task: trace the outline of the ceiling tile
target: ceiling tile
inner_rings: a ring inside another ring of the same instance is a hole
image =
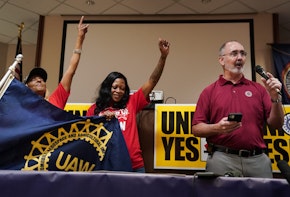
[[[133,15],[133,14],[135,15],[140,14],[135,10],[121,4],[118,4],[109,9],[103,12],[102,14],[107,15],[120,15],[118,14],[123,15]]]
[[[60,4],[61,3],[55,0],[18,0],[9,0],[9,3],[15,6],[26,9],[27,10],[35,13],[41,15],[47,15],[52,10]]]
[[[221,14],[226,13],[230,14],[247,13],[255,13],[256,11],[248,7],[243,4],[242,4],[239,2],[235,1],[231,3],[223,6],[213,11],[210,12],[216,14]]]
[[[37,43],[37,38],[38,32],[36,31],[34,31],[30,29],[22,33],[23,44],[33,44]]]
[[[172,0],[157,0],[159,1],[153,0],[137,0],[139,1],[133,0],[125,0],[121,2],[131,8],[135,9],[135,10],[139,11],[140,14],[154,14],[158,13],[158,11],[163,9],[169,6],[174,3]]]
[[[241,3],[250,7],[254,9],[258,12],[262,12],[267,11],[267,10],[285,3],[285,2],[289,2],[289,0],[240,0]]]
[[[35,23],[38,19],[40,17],[38,17],[39,15],[20,8],[10,4],[5,4],[5,6],[1,8],[0,17],[0,19],[15,23],[15,24],[19,24],[22,22],[26,23],[25,24],[30,26],[30,25]]]
[[[29,29],[36,31],[38,31],[39,22],[37,20],[37,22],[30,26]]]
[[[39,15],[47,16],[48,15],[140,15],[169,14],[226,14],[262,12],[275,13],[279,13],[279,22],[281,34],[280,38],[288,39],[290,44],[290,32],[288,31],[290,28],[290,0],[212,0],[208,3],[202,3],[201,0],[92,0],[96,2],[93,6],[89,6],[84,2],[87,0],[0,0],[0,23],[1,27],[0,34],[0,42],[5,43],[14,43],[17,39],[18,29],[17,25],[24,21],[25,26],[23,32],[23,42],[28,43],[36,42],[36,33],[38,30],[38,25]]]
[[[93,5],[88,5],[85,0],[68,0],[64,3],[67,5],[69,5],[80,10],[81,10],[86,13],[91,14],[102,14],[103,12],[117,4],[115,1],[111,0],[94,0],[95,4]]]
[[[158,14],[182,14],[180,13],[185,14],[197,14],[197,12],[181,4],[174,4],[158,12]]]
[[[65,4],[61,4],[52,11],[51,10],[50,15],[79,15],[86,14],[85,12],[80,10],[76,8],[74,8],[71,6],[69,6]]]
[[[18,35],[18,25],[16,24],[11,23],[1,20],[0,21],[0,27],[5,27],[5,31],[1,31],[0,35],[4,36],[9,37],[12,39],[13,37],[17,37]]]
[[[228,4],[233,1],[230,0],[226,0],[212,1],[208,3],[203,3],[200,1],[184,0],[180,0],[179,3],[192,9],[193,10],[197,11],[196,12],[201,14],[210,13],[211,11]]]

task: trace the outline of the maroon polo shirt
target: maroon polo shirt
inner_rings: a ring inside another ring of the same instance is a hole
[[[266,90],[261,84],[254,82],[242,77],[240,81],[236,84],[226,80],[221,75],[218,80],[207,87],[203,90],[199,97],[193,119],[193,125],[200,123],[206,123],[213,124],[218,122],[232,112],[240,112],[243,114],[242,123],[242,127],[229,134],[221,134],[213,136],[207,138],[207,142],[235,149],[245,149],[252,150],[258,148],[266,148],[263,138],[263,125],[269,116],[272,104],[270,96]]]

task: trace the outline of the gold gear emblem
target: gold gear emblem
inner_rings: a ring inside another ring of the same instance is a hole
[[[106,129],[103,125],[103,123],[96,124],[91,122],[89,118],[85,121],[79,121],[70,125],[64,126],[55,130],[48,132],[44,133],[38,140],[30,142],[33,146],[29,154],[24,156],[25,161],[26,159],[25,165],[21,170],[36,170],[40,171],[47,170],[49,166],[49,158],[52,152],[63,145],[71,142],[79,140],[83,140],[93,145],[98,153],[100,162],[104,158],[107,147],[108,142],[112,136],[113,132]]]

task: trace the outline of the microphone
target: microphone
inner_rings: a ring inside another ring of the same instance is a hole
[[[269,78],[267,74],[263,68],[264,67],[259,66],[261,65],[256,65],[255,70],[257,73],[265,79],[268,80]],[[281,95],[282,95],[279,89],[276,89],[276,92]]]
[[[286,161],[282,160],[281,160],[277,162],[277,166],[281,172],[281,173],[286,179],[289,184],[290,184],[290,167]]]
[[[262,67],[259,65],[258,64],[255,68],[256,72],[261,76],[267,80],[269,79],[268,75],[267,74],[263,68],[264,67]]]

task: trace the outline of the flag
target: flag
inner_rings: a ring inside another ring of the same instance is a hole
[[[272,52],[273,60],[276,72],[278,76],[277,77],[282,83],[282,103],[285,104],[290,104],[290,44],[272,44]]]
[[[16,52],[15,56],[16,58],[18,54],[22,54],[22,31],[24,27],[24,23],[21,23],[21,25],[19,25],[18,39],[17,41]],[[23,79],[22,74],[22,62],[20,62],[15,68],[15,76],[18,80],[22,82]]]
[[[0,102],[0,169],[5,170],[70,171],[94,171],[99,170],[122,171],[132,171],[131,163],[128,151],[117,118],[107,122],[104,117],[85,117],[77,116],[56,107],[34,93],[22,83],[11,76],[5,90],[1,87]]]

